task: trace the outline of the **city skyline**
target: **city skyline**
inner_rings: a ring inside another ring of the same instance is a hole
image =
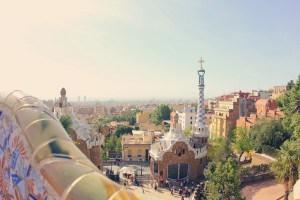
[[[294,1],[281,1],[263,2],[259,1],[239,2],[190,1],[186,3],[179,1],[139,1],[134,3],[130,1],[115,2],[109,1],[61,1],[42,2],[32,0],[20,3],[17,8],[13,2],[5,2],[0,9],[0,21],[3,25],[0,37],[1,49],[0,69],[3,75],[0,80],[0,91],[8,92],[18,89],[43,99],[52,99],[58,96],[60,88],[65,87],[71,100],[77,100],[78,96],[94,99],[195,99],[197,95],[197,70],[201,67],[197,61],[202,57],[205,61],[204,66],[206,73],[206,97],[213,97],[235,91],[250,91],[254,89],[268,89],[276,85],[285,85],[290,79],[295,80],[299,74],[299,61],[300,41],[298,37],[300,30],[298,25],[300,2]]]

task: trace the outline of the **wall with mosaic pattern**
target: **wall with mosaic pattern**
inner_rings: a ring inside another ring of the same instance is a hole
[[[14,117],[8,108],[2,107],[0,105],[0,195],[0,199],[13,200],[25,199],[32,200],[41,200],[48,199],[48,194],[40,175],[32,166],[29,161],[29,155],[32,153],[26,143],[24,136],[20,133],[22,132],[16,121]]]
[[[146,200],[150,198],[141,193],[136,192],[134,193],[128,191],[121,186],[113,182],[103,175],[93,163],[79,150],[65,131],[59,121],[41,101],[20,91],[15,91],[4,97],[0,95],[0,199],[7,200],[56,200],[54,199],[70,200]],[[152,196],[151,200],[156,200]]]

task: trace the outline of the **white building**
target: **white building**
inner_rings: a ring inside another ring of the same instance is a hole
[[[185,130],[185,129],[190,127],[194,127],[196,120],[196,111],[195,107],[194,107],[190,105],[185,105],[183,110],[182,112],[176,111],[176,112],[178,115],[178,123],[181,128],[181,130]]]

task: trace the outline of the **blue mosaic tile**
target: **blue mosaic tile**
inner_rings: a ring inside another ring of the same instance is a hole
[[[16,174],[12,174],[11,177],[12,177],[12,181],[14,185],[18,185],[21,181],[22,179]]]
[[[11,159],[11,168],[14,169],[15,169],[16,165],[19,155],[19,151],[16,149],[15,149],[12,154]]]

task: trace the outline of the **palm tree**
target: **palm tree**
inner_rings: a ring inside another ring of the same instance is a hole
[[[287,200],[289,195],[289,193],[299,176],[298,167],[300,163],[300,140],[290,140],[292,141],[287,141],[282,145],[276,162],[272,164],[272,168],[271,168],[279,182],[283,183],[285,187],[285,200]]]

